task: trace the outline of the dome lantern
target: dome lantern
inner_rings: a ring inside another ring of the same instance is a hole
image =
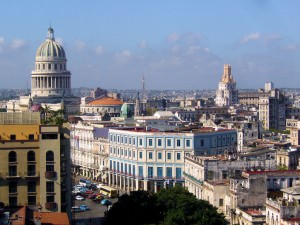
[[[54,35],[54,31],[52,27],[50,26],[48,29],[48,34],[47,38],[51,40],[55,41]]]

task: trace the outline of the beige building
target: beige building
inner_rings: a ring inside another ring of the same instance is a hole
[[[56,126],[46,126],[40,124],[40,113],[23,112],[21,113],[0,113],[0,128],[1,132],[0,153],[0,200],[7,206],[11,207],[27,205],[34,209],[43,212],[65,212],[69,210],[71,206],[71,201],[70,188],[71,184],[70,175],[68,169],[70,165],[69,160],[69,142],[67,129]]]
[[[215,104],[220,107],[227,107],[238,103],[238,91],[236,88],[236,83],[231,73],[231,65],[225,64],[224,66],[224,70],[221,81],[219,83],[218,90],[216,91],[216,95]]]
[[[286,122],[286,129],[290,131],[290,140],[292,145],[299,145],[300,143],[300,121],[297,119],[287,119]]]
[[[107,135],[108,137],[108,128],[102,127],[99,125],[86,122],[80,122],[80,121],[76,124],[71,124],[71,133],[70,137],[71,147],[71,156],[73,168],[73,172],[77,175],[83,176],[92,180],[95,180],[107,183],[107,173],[108,161],[109,145]]]

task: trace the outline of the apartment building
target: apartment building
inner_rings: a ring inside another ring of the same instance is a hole
[[[16,113],[0,113],[0,199],[6,206],[13,207],[26,205],[42,212],[65,212],[69,210],[71,206],[71,197],[69,188],[71,183],[70,176],[68,169],[70,165],[69,154],[69,150],[68,129],[54,125],[42,125],[40,122],[40,113],[24,112]]]

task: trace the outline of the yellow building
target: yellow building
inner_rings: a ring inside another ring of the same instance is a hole
[[[64,212],[69,211],[71,201],[70,190],[70,176],[67,169],[70,165],[69,160],[69,142],[67,134],[62,127],[55,125],[41,125],[40,120],[40,113],[36,112],[17,112],[13,113],[0,113],[0,201],[10,207],[25,205],[42,212]]]

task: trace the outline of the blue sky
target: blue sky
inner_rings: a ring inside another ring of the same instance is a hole
[[[216,89],[221,76],[224,64],[231,64],[233,75],[239,88],[256,88],[263,87],[265,82],[273,81],[276,87],[299,87],[300,79],[300,42],[299,15],[300,1],[294,0],[251,0],[247,1],[227,0],[199,0],[181,1],[177,0],[151,1],[142,0],[114,1],[91,0],[87,1],[63,1],[13,0],[1,2],[0,13],[0,88],[26,88],[30,83],[30,74],[34,66],[35,52],[46,37],[50,22],[54,29],[56,40],[61,43],[67,53],[68,67],[72,74],[72,87],[93,87],[127,89],[141,88],[141,80],[144,73],[147,89]]]

